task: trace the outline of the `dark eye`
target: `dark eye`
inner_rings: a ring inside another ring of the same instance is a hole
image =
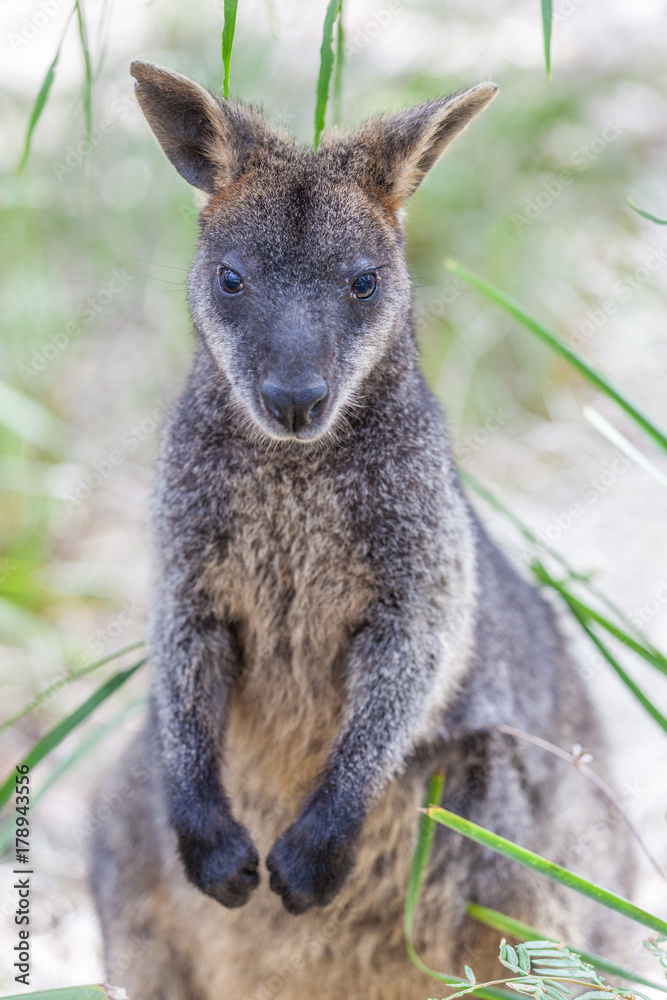
[[[352,283],[352,292],[355,297],[359,299],[367,299],[374,295],[377,288],[379,280],[377,275],[371,271],[358,276]]]
[[[217,280],[220,290],[227,294],[236,294],[244,289],[244,285],[243,280],[237,272],[231,269],[220,265],[217,271]]]

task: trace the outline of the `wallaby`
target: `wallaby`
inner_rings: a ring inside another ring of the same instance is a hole
[[[548,605],[489,540],[464,494],[453,463],[441,411],[420,373],[411,315],[411,285],[405,261],[404,205],[441,154],[495,96],[490,82],[368,122],[349,134],[326,132],[317,151],[302,147],[253,108],[219,98],[179,74],[142,61],[131,65],[140,106],[171,164],[205,196],[189,300],[198,342],[193,372],[166,428],[154,512],[158,568],[151,627],[153,686],[150,721],[123,761],[116,780],[116,807],[94,839],[92,882],[104,933],[109,981],[126,988],[131,1000],[344,1000],[419,1000],[436,987],[408,958],[403,933],[405,889],[426,783],[433,770],[445,768],[445,807],[626,893],[631,870],[625,834],[594,787],[557,758],[496,731],[506,723],[566,746],[577,741],[599,748],[596,719]],[[499,935],[470,919],[465,906],[473,901],[508,913],[560,938],[592,949],[609,943],[606,911],[440,827],[421,897],[415,940],[424,962],[458,976],[466,962],[481,976],[494,973]],[[598,834],[584,856],[577,846],[593,822]]]

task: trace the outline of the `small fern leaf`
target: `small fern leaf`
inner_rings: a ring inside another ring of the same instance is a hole
[[[575,974],[580,977],[589,978],[591,974],[590,969],[582,968],[580,964],[575,964],[566,959],[561,962],[551,961],[547,962],[538,960],[533,963],[533,969],[541,975],[548,975],[551,973],[568,974],[566,975]]]
[[[517,952],[511,945],[506,945],[505,952],[505,958],[500,960],[505,966],[513,971],[518,972],[524,971],[519,967]]]
[[[465,974],[466,978],[471,985],[476,984],[476,978],[473,972],[469,966],[465,965]]]
[[[605,990],[603,991],[588,991],[578,995],[577,1000],[617,1000],[620,994]]]
[[[533,955],[531,956],[535,964],[559,966],[568,966],[579,967],[583,964],[578,960],[578,957],[569,953],[562,953],[560,954],[554,954],[546,956]]]
[[[522,972],[529,972],[531,967],[531,960],[528,952],[523,944],[518,944],[516,949],[518,958],[518,962]]]
[[[538,996],[542,991],[541,981],[534,977],[523,977],[525,978],[514,980],[508,980],[507,985],[511,988],[520,993],[531,996]]]
[[[569,995],[571,991],[560,981],[548,978],[544,978],[543,981],[546,986],[550,986],[560,992],[565,996]]]
[[[547,940],[533,940],[524,942],[524,946],[530,953],[543,951],[546,953],[560,953],[563,949],[555,942]]]
[[[549,949],[545,948],[537,949],[528,949],[532,959],[559,960],[564,957],[568,957],[569,953],[564,949],[560,949],[556,947],[553,947]],[[525,942],[523,946],[527,947],[530,942]]]
[[[650,951],[663,967],[667,968],[667,937],[660,935],[656,935],[643,942],[644,947]]]
[[[544,977],[571,978],[580,980],[584,982],[590,981],[591,977],[585,970],[581,970],[576,967],[565,967],[559,967],[535,968],[534,971],[539,975]]]
[[[552,1000],[563,1000],[568,995],[569,991],[564,992],[560,989],[558,989],[554,986],[548,983],[548,981],[544,980],[546,994],[552,998]]]

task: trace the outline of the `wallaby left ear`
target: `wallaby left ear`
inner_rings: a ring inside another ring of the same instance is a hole
[[[354,170],[360,183],[389,208],[394,210],[400,207],[415,190],[449,145],[494,98],[498,89],[496,84],[486,81],[451,96],[430,101],[392,115],[381,116],[371,120],[349,138],[351,158],[348,162]]]
[[[134,61],[129,69],[135,80],[135,93],[141,108],[161,147],[178,172],[192,185],[211,194],[234,182],[241,172],[251,150],[265,144],[269,135],[276,133],[259,112],[235,102],[230,102],[216,97],[193,80],[160,66],[141,61]]]

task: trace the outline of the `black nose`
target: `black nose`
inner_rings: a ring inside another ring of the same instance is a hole
[[[310,424],[312,420],[322,412],[328,391],[327,383],[323,382],[310,386],[302,386],[296,389],[288,389],[273,383],[268,379],[262,384],[262,395],[267,408],[288,431],[295,432]]]

